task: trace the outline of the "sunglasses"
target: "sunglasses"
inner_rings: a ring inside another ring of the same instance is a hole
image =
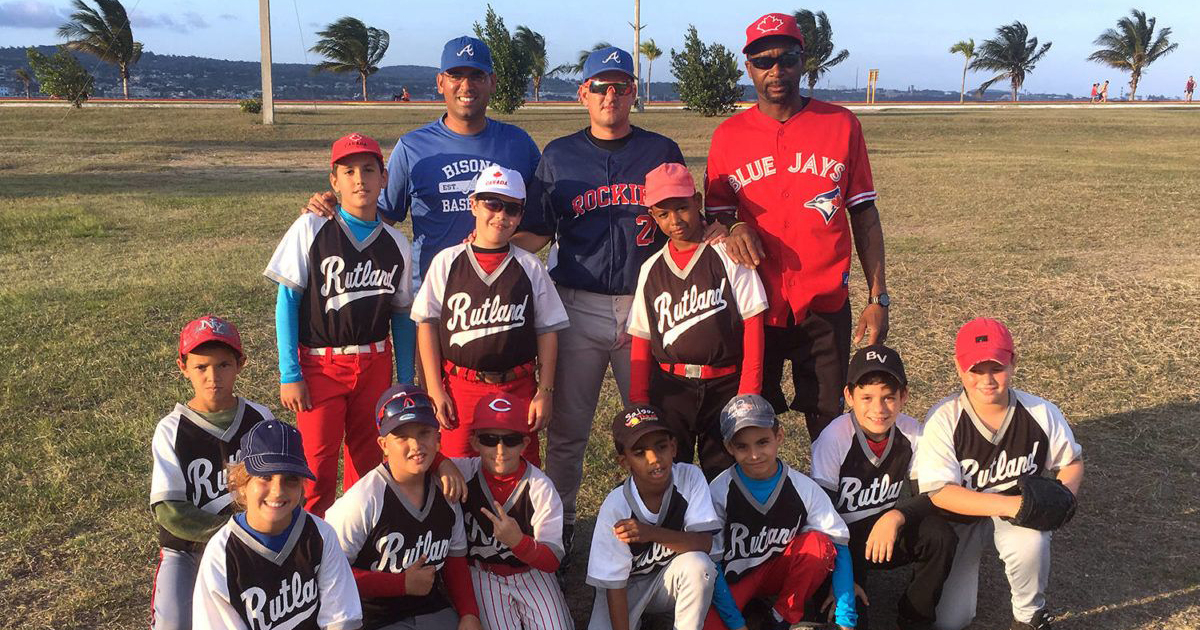
[[[496,198],[489,197],[476,199],[485,209],[491,212],[502,212],[511,217],[519,217],[523,212],[523,203],[517,202],[508,202]]]
[[[410,394],[398,394],[382,406],[377,416],[377,426],[382,424],[384,420],[402,414],[415,412],[419,409],[433,409],[432,401],[425,395],[421,393],[412,393]]]
[[[748,59],[753,67],[760,70],[768,70],[779,64],[782,69],[789,69],[797,65],[803,57],[802,53],[793,51],[776,56],[764,56],[752,57]]]
[[[588,85],[589,92],[600,95],[605,95],[611,87],[617,96],[624,96],[630,94],[633,89],[633,83],[627,80],[615,81],[607,81],[591,80]]]
[[[524,434],[512,433],[502,435],[489,433],[477,433],[475,436],[480,445],[487,447],[495,447],[502,442],[507,447],[516,447],[521,445],[525,438]]]

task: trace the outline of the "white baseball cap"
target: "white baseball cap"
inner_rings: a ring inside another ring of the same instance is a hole
[[[486,193],[497,195],[520,201],[524,201],[526,197],[526,189],[523,178],[519,172],[496,165],[492,165],[480,172],[476,180],[474,190],[471,197]]]

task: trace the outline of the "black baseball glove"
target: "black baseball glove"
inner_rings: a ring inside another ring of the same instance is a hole
[[[1044,531],[1056,530],[1069,522],[1076,510],[1076,500],[1074,494],[1058,480],[1034,475],[1020,477],[1018,483],[1021,493],[1021,503],[1017,516],[1004,519],[1019,526]]]

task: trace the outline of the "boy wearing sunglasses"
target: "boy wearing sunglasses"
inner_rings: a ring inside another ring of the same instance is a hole
[[[527,419],[528,399],[497,393],[480,398],[474,410],[470,444],[481,456],[452,459],[467,479],[467,497],[463,505],[464,524],[467,535],[467,556],[484,629],[492,630],[572,630],[573,623],[561,589],[554,576],[562,556],[562,504],[552,482],[543,472],[524,458],[521,453],[531,441]]]
[[[553,418],[548,427],[546,471],[560,492],[564,503],[564,537],[569,555],[563,566],[568,566],[576,512],[575,500],[582,476],[582,464],[603,382],[610,364],[624,403],[629,402],[631,336],[625,330],[641,263],[662,246],[663,240],[645,209],[645,175],[663,163],[685,163],[680,149],[672,139],[631,125],[630,112],[637,94],[632,55],[618,48],[609,47],[591,52],[586,60],[577,98],[587,109],[590,124],[580,131],[549,142],[531,184],[530,205],[515,241],[530,251],[537,251],[554,238],[549,271],[573,324],[558,337],[562,356],[570,356],[570,365],[561,366]]]
[[[477,455],[470,441],[474,411],[480,398],[502,392],[529,401],[526,424],[531,436],[524,455],[531,463],[540,464],[540,445],[536,435],[551,417],[557,350],[557,331],[569,326],[567,314],[544,266],[534,254],[509,244],[524,212],[525,188],[520,172],[495,165],[480,174],[469,202],[476,222],[473,239],[438,252],[415,300],[411,318],[418,324],[418,344],[424,383],[435,405],[442,430],[442,452],[449,457],[467,457]]]
[[[769,308],[765,313],[763,395],[779,414],[790,408],[804,413],[810,438],[814,441],[824,427],[843,412],[842,397],[850,351],[852,318],[848,292],[852,238],[870,294],[858,320],[855,342],[866,338],[865,344],[882,343],[887,336],[889,299],[886,290],[883,236],[866,145],[859,120],[848,109],[802,96],[800,83],[804,73],[804,39],[793,15],[772,12],[757,19],[746,28],[746,71],[756,87],[757,104],[723,122],[713,134],[706,170],[706,213],[729,229],[726,247],[734,261],[756,268],[767,290]],[[784,362],[790,362],[795,395],[788,402],[781,385]]]

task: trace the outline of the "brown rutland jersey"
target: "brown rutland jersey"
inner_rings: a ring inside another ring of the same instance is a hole
[[[829,493],[838,512],[848,525],[882,514],[896,505],[904,487],[912,476],[912,462],[922,428],[917,420],[905,414],[899,414],[888,433],[887,444],[880,456],[875,455],[853,412],[849,412],[831,421],[812,445],[812,478]]]
[[[523,533],[532,537],[537,543],[547,545],[560,560],[564,554],[562,539],[562,504],[552,482],[541,470],[526,462],[526,471],[503,505],[504,512],[517,521]],[[468,560],[519,567],[527,565],[515,556],[509,547],[495,538],[493,522],[481,512],[484,508],[494,512],[494,497],[485,479],[480,459],[474,457],[452,459],[466,479],[468,492],[462,506],[467,543]]]
[[[511,245],[506,257],[490,274],[484,271],[468,244],[460,244],[439,252],[434,258],[414,302],[411,315],[418,324],[437,322],[442,357],[456,365],[480,371],[504,371],[534,361],[537,356],[537,335],[568,327],[569,321],[557,292],[540,260],[533,254]]]
[[[392,312],[408,309],[412,301],[411,244],[398,230],[381,221],[363,241],[357,240],[340,214],[332,220],[306,213],[295,221],[278,245],[264,273],[268,278],[301,294],[299,333],[299,344],[312,348],[364,345],[384,340],[389,335]]]
[[[733,263],[722,245],[697,244],[686,267],[678,268],[666,245],[642,264],[628,326],[629,334],[650,340],[652,354],[657,362],[720,366],[739,365],[742,359],[743,321],[767,310],[766,292],[756,272]]]

